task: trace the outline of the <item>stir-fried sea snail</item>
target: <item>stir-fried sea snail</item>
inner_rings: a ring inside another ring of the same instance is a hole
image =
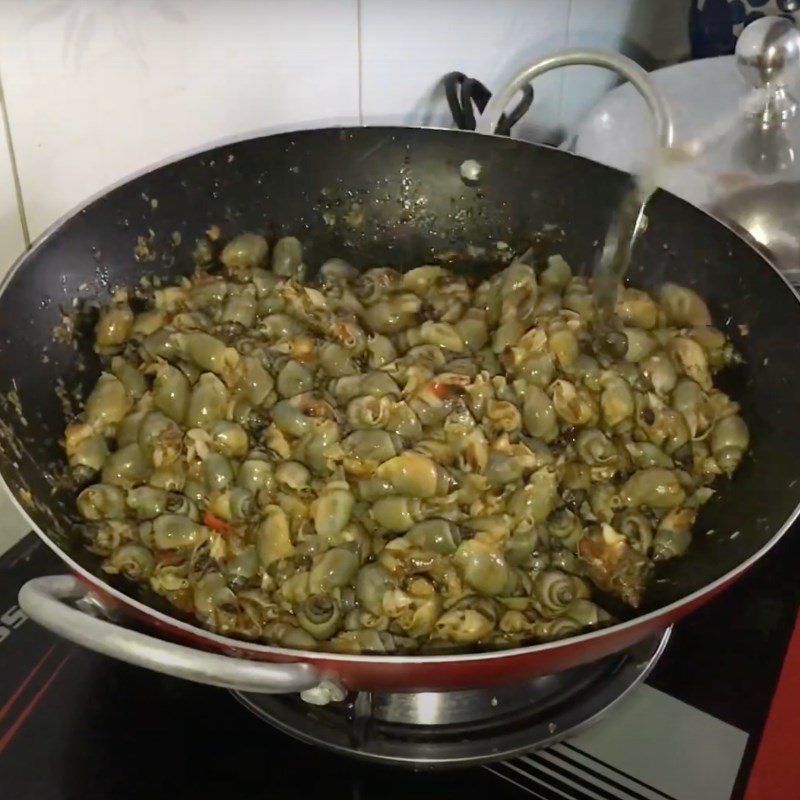
[[[613,320],[597,314],[590,280],[574,274],[560,255],[538,261],[529,254],[482,281],[431,264],[402,272],[383,265],[362,271],[335,257],[321,265],[315,285],[303,282],[307,264],[301,241],[289,235],[272,242],[252,231],[223,241],[216,231],[197,245],[197,273],[173,286],[115,292],[95,327],[95,349],[104,367],[79,416],[66,427],[64,443],[87,547],[104,559],[104,570],[144,583],[212,630],[287,647],[382,653],[439,652],[456,646],[505,647],[567,636],[613,621],[592,598],[595,587],[637,606],[656,563],[681,556],[691,546],[692,530],[715,481],[732,476],[749,448],[749,431],[736,402],[713,385],[714,375],[738,357],[701,298],[692,288],[667,283],[655,294],[631,287],[621,289]]]

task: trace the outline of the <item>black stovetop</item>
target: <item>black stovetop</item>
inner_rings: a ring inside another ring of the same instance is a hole
[[[582,783],[576,778],[560,783],[551,769],[542,779],[535,757],[491,769],[479,767],[440,773],[417,773],[396,768],[374,766],[321,751],[282,735],[248,713],[227,692],[156,675],[98,656],[59,640],[26,619],[15,605],[19,586],[33,576],[64,571],[61,562],[31,535],[0,559],[0,798],[23,800],[101,800],[203,798],[373,798],[382,800],[463,797],[520,798],[672,798],[682,800],[687,796],[661,791],[656,779],[627,780],[617,766],[597,760],[588,750],[578,759],[588,766]],[[676,707],[704,712],[726,730],[738,729],[748,736],[730,797],[742,797],[796,616],[800,592],[797,570],[800,553],[800,532],[794,531],[732,588],[676,627],[665,654],[647,682],[655,697],[677,698]],[[624,713],[613,711],[606,723],[609,739],[620,733]],[[553,765],[565,766],[568,744],[550,758]],[[598,774],[615,777],[587,788]],[[659,720],[653,720],[653,733],[658,736]]]

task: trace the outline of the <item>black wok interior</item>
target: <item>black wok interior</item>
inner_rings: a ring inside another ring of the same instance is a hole
[[[111,191],[62,223],[34,247],[5,285],[0,296],[0,471],[18,498],[34,497],[30,512],[39,527],[80,563],[93,570],[98,564],[71,536],[72,496],[55,490],[48,478],[64,460],[59,440],[66,421],[54,388],[59,377],[69,386],[94,382],[99,362],[89,353],[88,370],[77,372],[80,350],[53,341],[53,330],[75,297],[106,299],[112,286],[136,284],[141,275],[191,273],[195,241],[214,223],[228,236],[246,229],[264,232],[270,237],[292,233],[304,242],[307,264],[312,270],[330,256],[340,256],[360,267],[383,265],[407,268],[438,261],[454,268],[487,273],[502,266],[503,243],[518,251],[527,247],[536,233],[541,247],[563,254],[577,271],[589,271],[627,175],[552,148],[464,132],[398,128],[361,128],[310,131],[257,138],[193,155],[139,177]],[[755,553],[785,524],[800,501],[800,427],[796,420],[800,391],[795,371],[800,353],[800,303],[781,277],[742,238],[693,207],[661,191],[651,201],[648,230],[636,250],[629,282],[645,288],[670,280],[694,286],[707,300],[717,323],[729,333],[746,362],[719,380],[740,403],[752,434],[752,451],[732,481],[719,482],[717,496],[704,508],[690,554],[659,569],[644,606],[648,611],[680,598],[717,579]],[[465,159],[477,159],[483,170],[475,186],[464,183],[458,168]],[[133,256],[137,237],[152,235],[155,260],[140,262]],[[6,397],[16,387],[25,421]]]

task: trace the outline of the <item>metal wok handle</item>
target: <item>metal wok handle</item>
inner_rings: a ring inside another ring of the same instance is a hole
[[[500,121],[506,107],[517,92],[522,89],[538,76],[557,68],[574,65],[585,65],[602,67],[616,72],[628,80],[644,99],[654,119],[658,143],[661,148],[669,148],[673,142],[673,124],[667,104],[662,94],[655,88],[646,71],[631,59],[618,53],[595,50],[585,50],[575,49],[552,54],[525,68],[513,78],[503,90],[494,93],[487,105],[478,123],[478,131],[485,133],[493,133]]]
[[[323,681],[323,677],[313,666],[303,663],[271,663],[254,661],[205,652],[132,631],[108,621],[91,616],[70,604],[86,596],[86,589],[72,574],[36,578],[23,585],[19,594],[19,606],[37,623],[66,639],[105,655],[164,674],[196,682],[245,692],[264,693],[283,693],[300,692],[315,688]]]

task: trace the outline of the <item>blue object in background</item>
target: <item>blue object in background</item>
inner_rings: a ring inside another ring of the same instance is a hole
[[[783,16],[796,22],[800,19],[800,0],[693,0],[690,12],[690,45],[693,59],[732,54],[739,34],[746,25],[759,18],[766,16]]]

